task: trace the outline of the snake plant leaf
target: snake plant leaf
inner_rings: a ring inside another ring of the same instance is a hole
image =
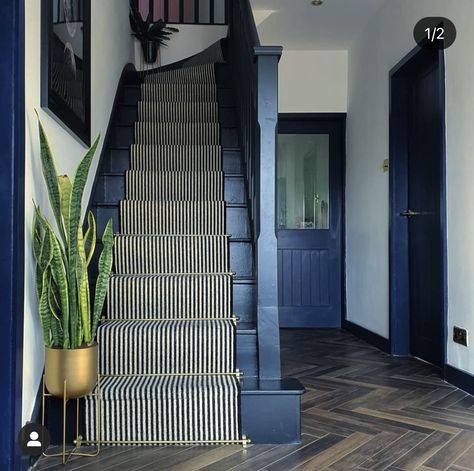
[[[78,166],[74,179],[72,187],[70,209],[70,225],[68,241],[68,261],[69,265],[68,276],[68,280],[70,288],[70,315],[71,341],[74,337],[74,344],[72,348],[78,347],[77,342],[78,335],[79,309],[78,289],[80,286],[77,275],[78,261],[78,232],[80,225],[81,218],[82,200],[85,185],[87,181],[88,173],[99,141],[100,135]]]
[[[78,228],[78,253],[77,276],[79,303],[79,308],[80,314],[78,324],[78,336],[81,342],[84,336],[84,341],[88,343],[90,340],[90,300],[88,296],[89,293],[88,288],[89,283],[88,281],[87,262],[83,232],[81,227]]]
[[[51,326],[51,319],[52,315],[49,303],[49,287],[51,276],[49,270],[45,270],[43,274],[41,296],[39,300],[39,312],[41,320],[43,335],[43,339],[46,346],[51,346],[51,336],[50,332]]]
[[[90,301],[87,296],[88,292],[87,288],[88,284],[88,275],[87,270],[86,257],[82,227],[79,227],[78,231],[77,246],[78,251],[77,266],[77,277],[78,303],[79,312],[77,328],[77,340],[80,346],[83,340],[89,342],[90,326]]]
[[[62,218],[65,230],[66,236],[68,236],[70,227],[70,207],[72,187],[71,181],[67,175],[62,175],[57,177],[59,187],[60,191],[60,206]]]
[[[86,267],[86,257],[82,227],[78,227],[77,244],[77,252],[78,256],[77,261],[77,273],[76,271],[77,276],[78,288],[79,288],[82,282],[83,272]]]
[[[42,124],[38,117],[39,126],[40,148],[40,153],[43,175],[47,186],[50,203],[60,234],[62,240],[66,243],[66,235],[63,226],[61,215],[61,211],[60,192],[55,164],[51,149]]]
[[[82,326],[82,332],[81,339],[83,335],[84,342],[89,344],[91,340],[90,323],[90,307],[89,290],[89,286],[87,268],[83,270],[82,278],[80,286],[80,291],[79,296],[81,316]]]
[[[93,213],[89,210],[88,217],[88,228],[84,236],[84,248],[86,255],[86,265],[89,266],[95,251],[96,245],[96,222]]]
[[[35,284],[37,299],[40,299],[43,287],[43,279],[44,265],[42,269],[40,263],[42,248],[44,242],[45,232],[44,228],[39,219],[39,209],[35,204],[35,210],[33,222],[33,251],[34,257],[36,261],[35,278]]]
[[[51,227],[49,227],[50,235],[53,247],[53,255],[51,263],[51,273],[58,290],[59,302],[60,310],[63,324],[64,338],[64,345],[68,346],[70,341],[69,332],[69,289],[66,270],[61,251],[61,247],[59,241],[56,237]]]
[[[32,239],[33,253],[36,261],[40,259],[41,248],[45,234],[43,226],[40,222],[38,213],[40,213],[39,207],[33,202],[35,208],[32,227]]]
[[[42,217],[38,217],[38,221],[43,227],[45,234],[42,242],[40,251],[39,256],[37,262],[42,272],[45,272],[49,266],[53,257],[53,242],[51,237],[51,233],[48,229],[47,223],[45,221]]]
[[[93,318],[91,336],[92,341],[95,338],[100,317],[101,316],[107,292],[113,261],[113,247],[114,241],[112,220],[110,219],[107,224],[102,237],[103,249],[98,262],[98,276],[96,284]]]
[[[61,323],[60,316],[60,305],[58,299],[57,287],[54,282],[52,279],[49,288],[49,304],[52,316],[51,317],[51,322],[50,327],[52,338],[52,347],[63,347],[63,337],[62,332],[60,328]]]
[[[75,342],[78,348],[79,347],[83,344],[83,331],[84,333],[82,322],[82,314],[80,311],[80,315],[78,317],[77,322],[76,337]],[[80,308],[80,286],[78,286],[79,306],[79,310]]]

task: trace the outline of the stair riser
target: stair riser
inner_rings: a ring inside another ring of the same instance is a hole
[[[253,377],[258,376],[257,351],[257,337],[255,333],[251,334],[243,333],[237,335],[236,346],[236,359],[237,367],[243,374],[244,378]]]
[[[232,270],[237,277],[250,278],[254,277],[253,269],[252,244],[248,242],[238,242],[230,243],[227,249],[227,242],[208,243],[198,250],[190,244],[174,244],[150,242],[144,243],[131,242],[126,244],[116,241],[114,249],[114,269],[117,274],[157,274],[190,273],[226,273]],[[193,257],[188,256],[192,253]]]
[[[114,239],[114,268],[116,274],[138,274],[143,275],[147,274],[212,273],[229,273],[229,256],[228,239],[222,236],[210,237],[187,237],[183,236],[169,237],[139,236],[121,236]]]
[[[224,201],[206,202],[149,202],[124,200],[120,202],[120,217],[121,221],[120,230],[121,234],[150,235],[225,235],[225,205]]]
[[[232,314],[231,307],[232,297],[231,288],[232,279],[230,275],[202,275],[198,276],[170,276],[148,277],[125,277],[115,276],[110,279],[107,301],[107,319],[138,319],[215,318],[229,318]]]
[[[138,104],[138,116],[136,121],[143,122],[147,122],[162,123],[167,122],[188,123],[192,122],[203,123],[219,123],[219,108],[217,102],[203,103],[171,103],[149,102],[145,101]]]
[[[125,125],[117,125],[111,128],[109,144],[110,147],[130,147],[133,143],[138,142],[145,144],[154,144],[153,140],[140,138],[136,133],[133,126]],[[236,127],[222,127],[216,138],[211,142],[207,140],[200,140],[196,138],[191,138],[188,132],[189,144],[220,144],[224,147],[230,147],[234,148],[238,146],[238,132]],[[180,140],[168,138],[168,140],[162,136],[159,142],[163,144],[178,144],[185,143]]]
[[[125,178],[126,187],[125,192],[125,199],[148,201],[221,201],[224,196],[224,176],[223,172],[159,172],[137,171],[131,171],[126,173]]]
[[[108,165],[104,170],[110,172],[124,172],[131,169],[130,152],[128,149],[110,149],[106,158],[106,161]],[[226,173],[235,174],[239,174],[242,172],[240,152],[227,150],[223,149],[223,171]],[[175,170],[171,168],[168,170]]]
[[[232,239],[245,239],[250,237],[250,232],[247,208],[233,207],[226,207],[225,215],[226,225],[224,233],[231,236],[230,241],[232,244]],[[97,231],[100,237],[105,229],[106,222],[111,218],[113,222],[113,227],[115,232],[121,232],[119,210],[119,206],[97,206],[94,211],[96,217],[97,227]]]
[[[198,378],[147,379],[145,385],[143,380],[130,378],[126,381],[115,378],[104,378],[102,382],[101,421],[101,440],[106,441],[128,440],[143,441],[193,441],[216,440],[235,440],[239,439],[238,408],[238,388],[235,378],[214,379]],[[85,408],[87,439],[92,441],[96,440],[96,426],[97,403],[92,396],[87,396]],[[134,396],[125,393],[137,391]],[[142,385],[136,385],[140,380]],[[114,386],[118,384],[122,387]]]
[[[135,122],[139,120],[139,115],[138,111],[139,101],[130,105],[122,104],[118,106],[115,122],[116,125],[124,125],[133,126]],[[234,127],[238,127],[238,123],[234,107],[218,107],[218,121],[221,126],[233,128]],[[177,119],[174,115],[171,120],[176,121],[181,121],[181,119]]]
[[[121,200],[126,199],[125,188],[125,175],[101,175],[98,190],[96,193],[96,201],[103,203],[117,203]],[[244,177],[233,177],[225,176],[224,181],[224,199],[227,203],[244,204],[246,203]]]
[[[191,102],[217,102],[217,90],[214,84],[191,84],[187,83],[181,84],[148,84],[146,83],[141,85],[141,101],[158,102],[186,103]]]
[[[215,65],[209,62],[206,66],[192,66],[185,68],[157,72],[153,72],[145,76],[143,82],[147,84],[216,84],[216,76]]]
[[[235,354],[234,350],[235,326],[231,321],[171,321],[165,322],[137,321],[106,322],[98,328],[99,360],[99,370],[102,375],[135,374],[180,374],[229,373],[235,371]]]
[[[244,323],[256,323],[256,284],[244,283],[234,281],[233,285],[232,304],[232,312],[240,319],[239,322]]]
[[[134,86],[126,86],[123,91],[121,101],[122,104],[135,104],[142,99],[141,91],[140,87]],[[220,89],[220,87],[217,91],[217,100],[220,106],[231,107],[233,106],[234,102],[232,94],[232,90],[228,88]]]
[[[107,316],[113,318],[131,318],[140,315],[146,318],[155,317],[161,318],[180,317],[226,317],[232,314],[238,316],[241,322],[252,323],[256,321],[255,315],[256,305],[256,286],[252,283],[243,283],[237,280],[233,281],[229,278],[228,283],[222,282],[214,287],[201,283],[199,289],[202,294],[199,298],[187,298],[179,303],[176,295],[169,295],[174,288],[178,293],[180,289],[158,284],[150,288],[134,283],[130,284],[127,289],[131,292],[127,297],[117,296],[122,288],[113,286],[112,280],[107,300],[109,308]],[[226,294],[221,304],[216,304],[215,289],[223,289]],[[194,293],[198,290],[190,284],[187,290]],[[91,280],[95,279],[97,275],[91,271]],[[97,254],[102,250],[99,244]],[[136,314],[139,310],[140,314]]]
[[[227,206],[226,211],[226,232],[231,235],[231,239],[246,239],[251,237],[250,230],[248,215],[248,211],[246,207],[231,207]]]
[[[223,149],[223,169],[225,173],[241,174],[243,170],[242,168],[240,151],[229,150]]]
[[[236,242],[230,244],[230,266],[232,270],[238,277],[245,278],[251,278],[254,276],[253,269],[253,253],[252,244],[249,242]]]

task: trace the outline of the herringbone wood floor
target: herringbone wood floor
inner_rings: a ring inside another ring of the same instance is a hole
[[[104,449],[100,456],[94,459],[74,458],[65,469],[83,471],[104,470],[158,470],[255,471],[263,469],[274,471],[303,470],[313,471],[380,470],[394,471],[405,470],[438,470],[459,471],[474,470],[474,398],[440,380],[436,371],[430,366],[414,359],[392,358],[345,332],[321,330],[301,331],[282,331],[282,358],[285,376],[298,377],[308,389],[302,400],[303,437],[301,445],[255,445],[246,450],[238,446],[204,447],[115,447]],[[50,471],[64,469],[57,461],[42,459],[35,469]]]

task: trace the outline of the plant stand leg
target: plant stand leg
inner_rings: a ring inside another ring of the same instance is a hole
[[[64,380],[63,399],[63,439],[62,460],[62,465],[66,464],[66,432],[67,410],[67,380]]]
[[[73,449],[67,450],[66,445],[67,413],[67,405],[68,401],[67,392],[67,380],[64,381],[63,394],[63,407],[62,440],[62,446],[61,453],[49,454],[43,453],[43,456],[49,458],[56,457],[60,457],[63,465],[66,465],[71,456],[94,457],[98,456],[101,450],[101,400],[100,377],[99,373],[97,380],[97,389],[95,394],[98,404],[97,408],[96,427],[96,450],[91,453],[82,453],[77,451],[82,445],[84,443],[83,438],[79,433],[80,411],[80,398],[76,398],[76,427],[74,445]],[[45,379],[43,375],[42,394],[42,425],[45,426],[45,419],[46,397],[52,397],[52,394],[46,392]]]

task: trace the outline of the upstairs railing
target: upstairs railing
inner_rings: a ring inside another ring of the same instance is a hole
[[[229,2],[232,0],[133,0],[144,18],[151,12],[154,20],[163,19],[166,23],[175,24],[227,25],[228,24],[229,14]]]
[[[240,140],[248,185],[248,193],[255,251],[257,284],[257,314],[259,369],[260,379],[277,379],[281,378],[278,305],[277,260],[277,242],[275,230],[276,212],[276,137],[278,118],[278,63],[283,49],[278,46],[261,46],[250,5],[248,0],[232,0],[231,5],[229,41],[229,59],[233,67],[234,85],[237,109],[240,123]]]

